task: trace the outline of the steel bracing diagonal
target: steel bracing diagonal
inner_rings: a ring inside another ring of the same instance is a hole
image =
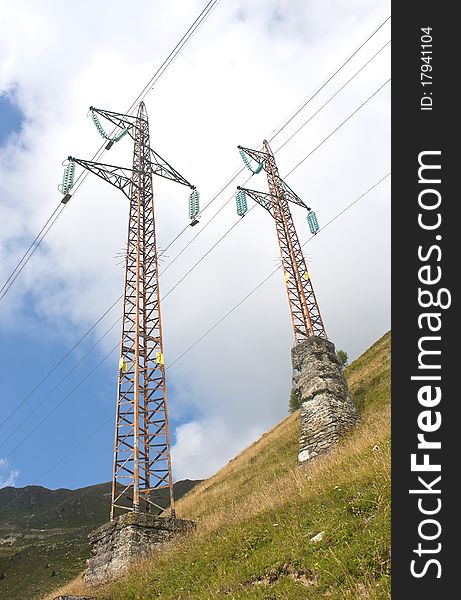
[[[122,191],[130,199],[130,187],[132,179],[132,169],[123,168],[108,164],[89,161],[69,156],[68,159],[81,166]]]

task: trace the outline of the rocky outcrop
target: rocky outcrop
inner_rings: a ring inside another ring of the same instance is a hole
[[[350,397],[348,387],[339,362],[336,355],[334,344],[327,339],[313,336],[296,345],[292,350],[293,378],[293,387],[301,398],[300,420],[301,424],[299,453],[298,457],[300,464],[327,451],[337,444],[342,435],[356,424],[358,416],[355,406]]]
[[[92,585],[99,585],[115,579],[125,572],[130,565],[162,549],[175,537],[190,531],[196,526],[193,522],[175,518],[168,518],[132,512],[120,516],[90,533],[89,537],[93,556],[87,561],[88,567],[84,578],[86,583]]]

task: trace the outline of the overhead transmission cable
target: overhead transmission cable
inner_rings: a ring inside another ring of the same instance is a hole
[[[40,476],[32,485],[38,485],[38,483],[61,464],[70,456],[82,446],[90,439],[105,427],[108,422],[112,420],[112,416],[100,424],[96,429],[92,431],[87,435],[75,446],[65,454],[61,456],[59,460],[51,467]],[[29,487],[25,487],[9,502],[1,507],[0,508],[0,513],[1,513],[27,493]]]
[[[197,345],[206,337],[249,298],[257,291],[277,272],[282,268],[282,265],[280,264],[256,286],[213,325],[205,332],[192,344],[177,357],[167,368],[167,370],[172,367],[178,362],[191,350]],[[389,172],[385,175],[353,201],[338,213],[324,225],[322,227],[317,234],[311,236],[301,245],[303,247],[335,221],[356,204],[365,196],[383,182],[391,173]]]
[[[25,255],[29,252],[34,245],[39,236],[40,236],[47,226],[52,220],[56,213],[62,205],[60,203],[52,213],[43,226],[39,232],[34,240],[32,241],[23,257],[16,266],[11,273],[0,289],[0,295],[4,291],[8,284],[11,280],[20,267],[23,259]]]
[[[154,75],[142,90],[129,108],[126,114],[130,114],[136,107],[152,90],[154,85],[178,54],[199,28],[221,0],[210,0],[171,52],[158,69]]]
[[[150,81],[139,95],[128,111],[131,111],[139,98],[145,98],[159,79],[188,42],[200,27],[220,0],[210,0],[194,23],[184,35]],[[32,256],[39,245],[59,217],[66,205],[60,204],[55,210],[32,242],[29,247],[4,284],[0,291],[0,303]],[[330,76],[318,87],[295,113],[290,117],[285,126],[289,124],[297,115],[365,45],[385,24],[391,17],[389,16],[378,26]],[[78,176],[74,186],[74,195],[90,173],[86,172]],[[92,160],[99,159],[105,151],[105,142],[93,156]],[[47,227],[47,225],[54,215],[59,209],[59,212],[55,220]],[[271,141],[282,131],[278,130],[273,136],[268,139]],[[186,227],[177,236],[174,241],[188,228]],[[117,130],[114,127],[112,134]],[[164,67],[163,71],[160,70]]]
[[[197,18],[174,48],[136,99],[132,104],[126,114],[130,114],[138,102],[145,98],[152,90],[154,86],[166,71],[185,46],[208,17],[216,6],[222,0],[210,0]],[[40,244],[46,236],[67,205],[60,203],[54,210],[25,252],[18,263],[10,274],[0,290],[0,302],[2,301]],[[77,177],[73,189],[73,196],[75,194],[87,178],[90,173],[86,172]],[[105,151],[105,141],[94,154],[91,160],[99,160]],[[116,128],[111,133],[115,133]]]
[[[21,421],[13,431],[0,442],[0,448],[4,446],[8,441],[37,411],[45,402],[60,386],[77,368],[114,328],[119,323],[120,319],[119,317],[111,326],[71,368],[59,381],[33,408]]]
[[[347,59],[328,76],[326,80],[321,84],[310,94],[308,98],[295,112],[288,120],[285,125],[287,125],[299,114],[312,99],[316,97],[321,90],[340,72],[345,65],[349,63],[352,59],[391,18],[391,16],[389,16],[349,55]],[[273,140],[279,135],[280,131],[278,131],[268,140],[271,141]]]
[[[356,109],[347,117],[311,151],[294,167],[285,175],[285,179],[310,156],[338,131],[345,123],[371,100],[390,80],[390,78],[374,92]],[[206,252],[166,293],[163,298],[165,298],[188,277],[191,273],[227,236],[237,225],[242,219],[238,219]],[[50,372],[30,393],[4,420],[0,425],[6,422],[32,394],[64,360],[70,353],[120,300],[124,296],[120,296],[98,320],[85,335],[81,337],[79,341],[74,346],[57,365]],[[120,317],[110,328],[111,330],[121,319]],[[85,356],[95,347],[100,343],[97,342]],[[46,398],[42,400],[40,404],[51,395],[50,393]],[[254,207],[253,205],[248,212],[249,213]],[[107,331],[103,337],[109,332]]]
[[[344,120],[325,138],[308,154],[287,173],[285,176],[286,178],[308,158],[322,145],[330,138],[346,123],[356,114],[374,97],[392,80],[389,78],[377,89]]]
[[[49,417],[72,395],[94,372],[106,361],[113,352],[119,348],[119,343],[116,344],[95,366],[92,370],[87,373],[84,378],[80,380],[80,382],[71,389],[71,391],[64,396],[39,422],[32,430],[28,432],[16,446],[7,454],[5,458],[8,459],[26,440],[30,438]]]
[[[323,104],[286,140],[275,150],[274,155],[285,146],[296,135],[325,107],[349,84],[353,81],[358,74],[369,64],[390,44],[390,39],[359,69]],[[174,258],[169,261],[162,271],[162,273],[169,269],[172,265],[209,225],[233,199],[232,195],[199,230],[195,235],[181,250]],[[236,178],[240,174],[246,170],[244,166],[230,179],[202,210],[202,214],[212,203]],[[247,184],[254,175],[253,172],[243,183],[242,187]],[[277,135],[287,126],[291,119],[290,119],[278,130]],[[177,240],[184,230],[182,230],[173,241]],[[313,99],[314,95],[309,98],[309,101]],[[308,102],[303,105],[305,107]],[[269,139],[274,139],[274,136]],[[189,227],[187,225],[185,229]]]
[[[359,69],[332,95],[328,99],[324,104],[323,104],[305,121],[277,148],[276,153],[280,150],[294,137],[322,110],[348,85],[354,80],[356,76],[366,68],[391,42],[391,40],[389,40]]]
[[[104,312],[66,353],[27,395],[23,399],[0,423],[1,428],[31,396],[65,360],[87,337],[104,318],[118,303],[121,298],[119,298]]]
[[[6,418],[0,423],[0,427],[15,413],[34,392],[55,370],[104,317],[124,296],[120,295],[107,311],[101,316],[69,351],[48,373],[40,382]],[[306,121],[280,146],[276,149],[275,154],[282,148],[308,123],[341,91],[386,47],[390,42],[390,40],[377,52],[350,78]],[[233,195],[217,211],[199,230],[196,234],[164,268],[161,273],[163,273],[175,262],[203,231],[218,215],[233,198]],[[235,172],[233,176],[227,181],[202,210],[202,214],[225,190],[245,169],[245,166]],[[177,240],[189,227],[188,223],[169,243],[166,248],[160,252],[161,257]],[[308,104],[322,88],[332,79],[331,75],[314,93],[309,96],[307,100],[303,103],[302,108],[305,108]],[[273,139],[286,127],[293,117],[289,117],[285,123],[280,125],[276,134],[269,139]],[[337,74],[357,52],[357,49],[333,74]],[[367,39],[358,49],[362,48],[367,41],[381,28],[388,19],[386,19]],[[252,178],[253,174],[245,180],[244,185]],[[296,114],[300,113],[299,109]]]
[[[310,152],[285,175],[284,179],[296,170],[300,165],[329,139],[336,132],[354,115],[390,81],[390,78],[374,92],[355,110],[338,126],[329,134]],[[239,218],[207,251],[181,278],[177,283],[173,285],[164,296],[165,298],[203,261],[205,257],[209,255],[241,221]],[[52,409],[40,422],[10,453],[7,457],[9,457],[24,441],[30,437],[45,420],[55,412],[55,411],[88,377],[87,375],[83,380]],[[91,372],[92,373],[119,347],[118,343]],[[390,174],[388,174],[375,185],[377,185]],[[110,327],[112,329],[120,319]],[[279,265],[276,270],[280,269]],[[374,188],[370,188],[367,192]],[[103,337],[108,333],[107,331]],[[254,208],[253,206],[250,210]]]
[[[181,360],[184,356],[196,346],[234,312],[249,298],[259,290],[282,266],[279,265],[244,297],[238,302],[213,325],[196,340],[173,361],[167,368],[168,370]],[[308,238],[302,245],[303,247],[309,243],[312,239],[320,234],[330,225],[372,191],[382,183],[386,178],[390,176],[390,171],[359,196],[345,207],[324,225],[316,235]],[[102,429],[108,422],[112,421],[112,416],[103,422],[94,430],[86,436],[75,446],[39,477],[35,482],[38,483],[78,449],[87,441]],[[102,360],[85,379],[87,379],[118,347],[118,343]],[[19,498],[21,493],[7,504],[0,508],[0,513],[4,510]],[[66,396],[68,397],[83,383],[84,379]],[[20,441],[20,445],[26,440]],[[10,455],[15,451],[13,450]]]

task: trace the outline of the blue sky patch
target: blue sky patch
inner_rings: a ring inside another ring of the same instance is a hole
[[[12,133],[16,133],[20,131],[23,119],[23,116],[19,108],[15,103],[12,96],[7,93],[0,94],[0,146],[4,144],[6,140]]]

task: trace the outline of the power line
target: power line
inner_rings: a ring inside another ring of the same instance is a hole
[[[59,204],[52,213],[43,226],[33,241],[32,241],[27,250],[2,286],[0,290],[0,302],[6,294],[8,290],[14,282],[24,266],[28,262],[28,258],[25,262],[24,261],[28,253],[32,250],[32,254],[35,250],[34,246],[42,233],[47,227],[54,217],[60,208],[62,209],[64,205]]]
[[[77,347],[95,328],[103,319],[117,304],[121,300],[123,296],[120,296],[97,320],[79,339],[67,352],[52,368],[15,408],[15,409],[6,416],[0,424],[1,428],[33,394],[65,360]]]
[[[309,122],[341,91],[391,42],[389,41],[377,52],[344,84],[302,125],[275,151],[277,152],[282,148]],[[34,392],[52,373],[103,318],[108,312],[107,310],[100,318],[57,364],[53,368],[16,408],[0,423],[0,427],[5,423]],[[233,198],[232,195],[197,233],[166,266],[161,273],[162,274],[174,263],[195,240],[211,223]],[[205,211],[245,169],[244,167],[236,171],[232,177],[223,185],[201,212],[203,214]],[[170,242],[160,255],[164,255],[165,253],[189,227],[188,223]],[[291,119],[289,119],[286,123],[279,126],[279,134],[287,125]],[[314,96],[312,94],[303,105],[304,108],[311,101]],[[120,296],[115,302],[108,310],[109,310],[121,300],[123,296]],[[244,185],[252,178],[253,174],[245,180]],[[387,20],[386,20],[374,32],[378,31]],[[349,61],[345,60],[342,64],[343,67]],[[366,39],[370,40],[373,34]],[[340,72],[338,68],[335,73]],[[331,80],[331,77],[326,80]],[[360,48],[364,45],[363,43]]]
[[[228,199],[221,207],[199,230],[195,235],[169,263],[165,267],[162,271],[163,274],[182,254],[209,225],[224,208],[228,204],[229,200]],[[210,206],[245,169],[245,167],[242,167],[226,182],[214,196],[205,206],[200,212],[201,216]],[[169,247],[178,239],[183,232],[189,228],[189,223],[174,239],[169,245]],[[246,184],[251,179],[251,175],[245,182]],[[164,254],[165,250],[161,253]]]
[[[277,152],[280,150],[294,137],[322,110],[349,84],[354,80],[356,76],[366,68],[391,42],[391,40],[389,40],[358,70],[323,104],[300,126],[296,129],[294,133],[283,142],[276,151]]]
[[[102,341],[119,322],[121,318],[118,318],[111,326],[94,344],[80,359],[60,380],[47,395],[42,398],[27,415],[12,432],[0,442],[0,449],[37,411],[44,403],[60,386],[77,368]]]
[[[136,107],[152,90],[155,84],[179,53],[187,42],[189,41],[204,21],[214,9],[221,0],[210,0],[180,40],[175,47],[157,70],[155,74],[145,86],[129,108],[126,114],[130,114]]]
[[[61,464],[78,449],[85,444],[88,440],[105,427],[108,422],[112,420],[112,416],[111,418],[107,419],[102,423],[94,430],[86,436],[75,446],[69,451],[65,454],[51,467],[38,478],[33,485],[36,485],[45,477]],[[23,490],[4,506],[0,507],[0,512],[5,510],[14,503],[22,497],[26,492],[28,488],[23,488]]]
[[[321,90],[340,72],[345,65],[349,63],[352,59],[370,40],[391,18],[391,16],[389,16],[366,38],[341,65],[317,88],[311,94],[308,98],[301,106],[288,120],[286,124],[287,125],[297,116],[312,99],[316,97]],[[270,141],[274,140],[281,131],[277,131],[269,140]]]
[[[128,113],[134,109],[136,102],[147,95],[184,47],[198,30],[215,7],[220,0],[210,0],[203,10],[169,55],[158,69],[147,85],[143,89],[129,109]],[[0,292],[1,293],[12,277],[17,272],[14,278],[0,297],[0,302],[4,297],[26,265],[37,248],[43,240],[62,212],[66,205],[59,204],[35,238],[6,281]],[[392,17],[388,16],[356,49],[308,98],[302,105],[288,120],[283,127],[276,132],[268,141],[272,141],[305,107],[333,78],[368,42],[385,24]],[[74,195],[90,174],[86,172],[77,177],[75,184],[73,194]],[[105,141],[93,156],[91,160],[97,160],[101,157],[105,150]],[[41,236],[41,234],[58,209],[61,209],[57,217]],[[187,227],[176,236],[175,241],[180,237]],[[177,50],[181,42],[182,46]],[[116,131],[115,127],[112,133]],[[242,172],[242,168],[238,174]]]
[[[130,107],[128,111],[132,111],[139,99],[145,98],[152,90],[154,86],[163,75],[178,55],[221,0],[210,0],[197,18],[173,49],[146,86]],[[66,206],[60,203],[54,210],[32,242],[16,266],[10,274],[0,290],[0,302],[2,301],[15,281],[61,214]],[[88,177],[88,171],[78,177],[73,188],[73,197]],[[98,160],[103,154],[105,150],[105,141],[99,148],[93,156],[91,160]]]
[[[184,356],[196,346],[225,320],[229,316],[266,283],[274,274],[280,270],[281,266],[278,266],[244,297],[236,304],[212,326],[174,360],[167,368],[168,370],[181,360]],[[316,235],[322,232],[342,215],[349,210],[364,197],[381,184],[384,180],[390,176],[390,171],[328,221]],[[77,450],[89,439],[101,430],[113,418],[108,418],[67,453],[38,479],[37,482],[41,480]],[[86,379],[107,359],[118,346],[118,345],[108,353],[85,379]],[[0,508],[0,512],[4,510],[23,495],[20,494],[6,505]],[[301,245],[304,247],[316,236],[311,236]],[[75,391],[84,380],[69,393],[67,397]],[[24,442],[28,438],[24,438],[16,448]],[[7,456],[10,456],[14,450]],[[61,403],[65,400],[64,398]]]
[[[177,357],[167,368],[168,369],[175,365],[178,362],[191,350],[197,345],[248,299],[257,291],[277,272],[283,267],[279,265],[242,299],[236,304],[212,326],[203,334],[190,346]],[[313,235],[302,244],[303,247],[324,230],[349,209],[356,204],[365,196],[383,182],[391,173],[389,172],[369,188],[357,198],[338,213],[329,221],[325,224],[317,234]]]
[[[109,357],[113,352],[119,348],[119,342],[117,345],[113,347],[85,377],[75,386],[71,390],[67,395],[62,398],[58,404],[54,406],[52,410],[48,412],[45,416],[6,456],[7,460],[31,435],[36,432],[41,425],[73,394]]]
[[[324,142],[331,138],[333,134],[337,132],[343,125],[349,121],[351,117],[357,113],[362,108],[366,105],[368,101],[372,98],[391,80],[389,79],[374,92],[338,126],[329,134],[324,139],[284,176],[285,179],[291,174],[310,156],[319,148],[323,145]],[[168,291],[164,296],[164,299],[177,288],[191,273],[225,238],[237,226],[241,219],[238,219],[206,252]],[[254,207],[253,205],[248,212],[250,212]],[[58,405],[62,404],[62,400]],[[97,342],[92,349],[97,345]],[[121,320],[118,318],[117,322]],[[108,333],[107,331],[103,337]],[[116,303],[121,299],[119,298]]]
[[[179,286],[185,278],[189,276],[192,271],[211,253],[231,232],[241,221],[241,219],[235,221],[233,225],[215,242],[189,270],[173,285],[164,296],[164,299]],[[247,212],[249,213],[254,206]]]
[[[325,138],[308,154],[285,175],[286,178],[308,158],[331,137],[346,123],[356,114],[375,96],[391,81],[391,77],[376,90],[344,120]]]

